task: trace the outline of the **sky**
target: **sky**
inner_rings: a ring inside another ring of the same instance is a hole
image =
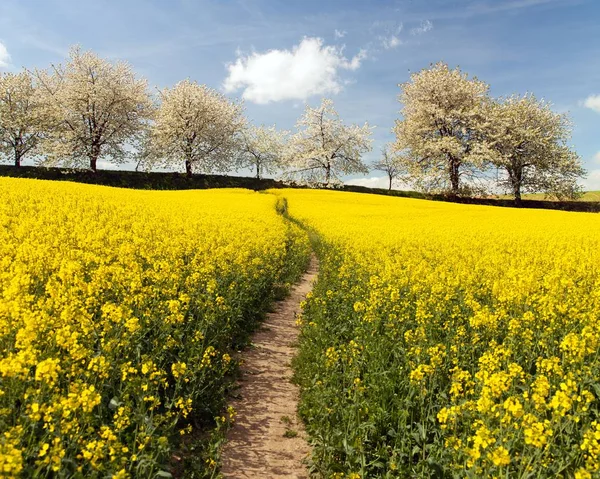
[[[587,189],[600,189],[600,0],[306,0],[302,1],[234,0],[0,0],[0,71],[19,71],[22,67],[39,68],[66,61],[70,46],[77,44],[108,59],[128,61],[153,89],[167,87],[188,78],[215,88],[232,98],[243,98],[247,117],[256,124],[274,124],[279,128],[292,130],[306,104],[317,105],[323,96],[332,98],[342,119],[348,123],[369,123],[373,128],[373,151],[365,156],[366,162],[376,162],[385,143],[394,140],[392,128],[401,108],[398,85],[409,80],[410,75],[441,60],[489,83],[492,96],[532,93],[551,102],[557,112],[568,112],[573,122],[572,144],[590,174],[581,184]],[[384,186],[387,180],[374,171],[366,176],[345,178],[349,182],[370,186]]]

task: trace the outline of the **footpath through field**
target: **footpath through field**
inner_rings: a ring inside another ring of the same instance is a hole
[[[275,304],[275,310],[268,314],[263,326],[253,337],[253,347],[245,352],[239,391],[240,397],[233,404],[237,412],[236,422],[228,432],[222,455],[222,473],[225,478],[308,478],[307,468],[303,461],[310,452],[301,423],[297,417],[298,387],[291,383],[292,372],[290,363],[295,354],[298,330],[295,324],[295,317],[300,308],[300,303],[311,289],[318,270],[318,262],[313,254],[308,270],[286,299]]]

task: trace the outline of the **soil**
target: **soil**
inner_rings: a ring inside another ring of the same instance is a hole
[[[297,416],[297,407],[299,395],[298,387],[291,382],[292,374],[290,363],[294,356],[298,335],[298,329],[295,323],[296,315],[300,310],[300,303],[311,289],[318,272],[318,260],[313,256],[307,271],[294,287],[288,297],[274,305],[274,311],[269,313],[261,329],[253,336],[252,345],[243,355],[242,373],[238,388],[239,396],[231,403],[237,412],[236,422],[227,434],[227,440],[222,453],[222,475],[226,478],[309,478],[305,459],[311,454],[301,422]]]

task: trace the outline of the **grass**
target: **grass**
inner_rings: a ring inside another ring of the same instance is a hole
[[[280,421],[288,426],[292,424],[292,420],[289,418],[290,417],[285,415],[280,418]]]

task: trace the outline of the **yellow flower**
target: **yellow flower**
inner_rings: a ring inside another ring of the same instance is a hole
[[[576,479],[592,479],[592,474],[585,469],[581,468],[576,471],[575,470],[574,477]]]
[[[178,378],[184,375],[187,369],[187,367],[186,363],[182,362],[172,363],[171,369],[172,373],[175,378]]]
[[[51,385],[54,385],[58,378],[58,373],[61,371],[60,362],[57,358],[49,358],[39,362],[36,367],[35,376],[36,381],[43,381]]]
[[[510,456],[508,451],[504,446],[500,446],[490,453],[489,456],[493,463],[495,465],[500,467],[509,465],[511,461]]]
[[[139,459],[147,470],[159,470],[172,445],[164,442],[176,432],[190,433],[184,419],[189,416],[196,401],[211,410],[223,402],[222,380],[232,359],[228,350],[218,351],[217,347],[233,343],[248,316],[261,314],[262,300],[299,273],[310,247],[306,233],[276,212],[276,197],[244,190],[186,191],[144,191],[60,182],[0,178],[0,394],[0,421],[5,426],[0,435],[0,474],[10,478],[58,473],[81,476],[126,477]],[[233,421],[234,411],[226,414]]]
[[[552,437],[553,433],[548,420],[540,421],[532,414],[526,414],[523,418],[523,428],[525,443],[540,448],[545,445],[546,445],[550,437]]]

